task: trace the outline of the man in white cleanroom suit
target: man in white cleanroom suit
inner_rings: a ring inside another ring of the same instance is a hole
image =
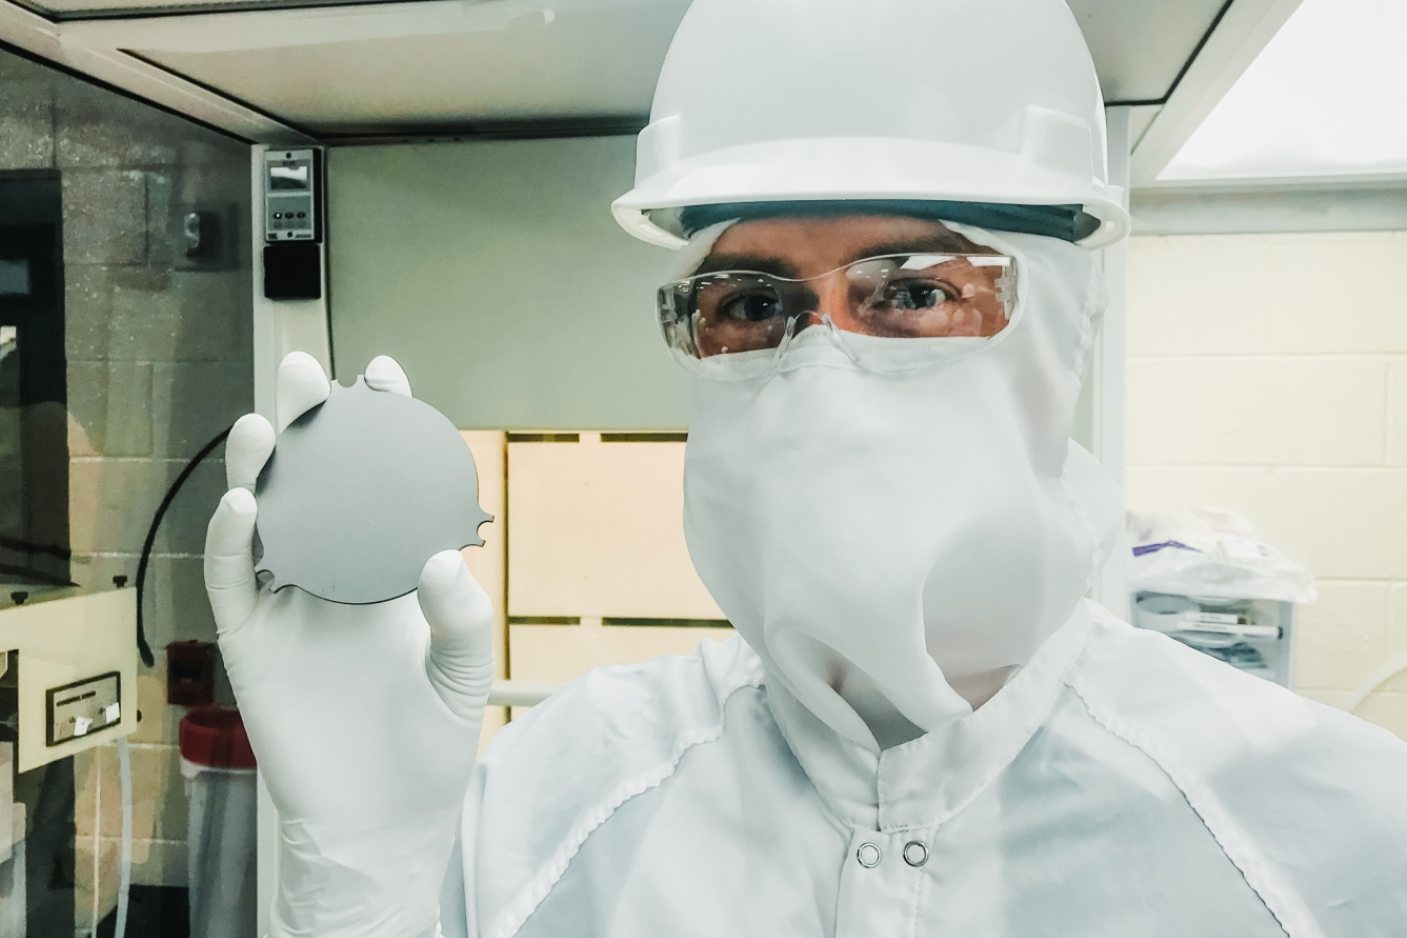
[[[227,452],[231,488],[209,526],[207,581],[227,667],[281,821],[274,936],[657,936],[1238,936],[1407,936],[1407,745],[1376,728],[1123,623],[1083,598],[1121,523],[1119,493],[1092,458],[1069,441],[1071,419],[1104,296],[1093,248],[1123,237],[1129,220],[1107,178],[1099,85],[1076,22],[1062,0],[697,0],[675,36],[639,148],[636,188],[613,206],[620,223],[641,238],[682,249],[679,280],[659,291],[660,322],[674,356],[695,375],[695,412],[687,448],[685,527],[693,562],[740,636],[695,654],[591,672],[502,731],[475,766],[477,732],[492,674],[489,602],[453,551],[429,559],[417,596],[361,608],[258,587],[251,562],[255,478],[274,446],[274,428],[257,416],[238,423]],[[329,383],[311,359],[293,355],[279,373],[279,421],[284,424],[326,398]],[[397,364],[378,358],[366,380],[386,393],[411,393]]]

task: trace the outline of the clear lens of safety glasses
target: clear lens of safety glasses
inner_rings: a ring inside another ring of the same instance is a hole
[[[1016,260],[996,254],[901,254],[864,259],[804,281],[749,271],[725,271],[701,274],[663,286],[658,293],[659,317],[666,341],[685,356],[697,359],[774,349],[779,359],[800,331],[817,326],[839,333],[888,338],[992,337],[1007,327],[1016,305]],[[863,364],[842,336],[837,336],[849,356]]]

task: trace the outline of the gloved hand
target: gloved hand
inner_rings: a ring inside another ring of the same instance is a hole
[[[436,554],[425,564],[416,594],[371,606],[333,604],[292,587],[273,594],[257,585],[251,553],[257,508],[252,489],[275,444],[275,429],[259,415],[246,415],[233,427],[225,450],[229,490],[210,521],[205,552],[205,576],[222,654],[258,762],[279,813],[280,844],[278,886],[269,932],[273,936],[374,936],[378,938],[434,936],[438,929],[438,898],[478,743],[482,715],[493,676],[491,602],[454,550]],[[283,361],[278,376],[277,410],[280,429],[328,397],[329,381],[313,358],[296,352]],[[405,374],[392,359],[381,357],[367,366],[367,385],[388,393],[411,394]]]

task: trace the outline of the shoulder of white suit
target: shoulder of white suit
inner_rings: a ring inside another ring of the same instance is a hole
[[[545,738],[572,729],[574,735],[620,732],[635,743],[651,736],[666,739],[717,723],[726,699],[741,687],[762,685],[762,666],[756,655],[737,635],[722,643],[703,639],[692,656],[664,654],[637,664],[602,666],[589,671],[504,728],[484,756],[488,758],[499,749],[521,751],[545,743]]]
[[[618,788],[656,784],[669,774],[687,748],[719,738],[725,727],[725,707],[730,696],[742,689],[762,687],[763,673],[759,659],[740,637],[734,636],[724,643],[704,639],[693,656],[662,655],[639,664],[601,667],[588,672],[500,731],[481,758],[481,770],[498,779],[521,775],[537,789],[539,802],[551,793],[543,792],[541,781],[530,776],[555,765],[549,775],[562,779],[566,801],[579,804],[608,802]]]
[[[1402,911],[1407,904],[1407,743],[1384,729],[1222,663],[1162,635],[1132,627],[1096,607],[1089,640],[1066,678],[1097,722],[1157,763],[1177,786],[1237,866],[1264,880],[1266,890],[1293,896],[1332,933],[1334,923],[1350,925],[1382,902]]]
[[[551,890],[589,836],[609,821],[624,804],[667,783],[690,750],[724,738],[730,700],[740,693],[752,693],[750,720],[764,711],[761,661],[738,636],[722,644],[705,639],[693,657],[663,655],[638,665],[597,667],[499,731],[479,760],[466,799],[462,833],[463,843],[479,845],[465,850],[464,861],[470,903],[490,926],[486,935],[513,934]],[[479,850],[486,844],[493,850],[492,870],[480,877],[472,870]]]

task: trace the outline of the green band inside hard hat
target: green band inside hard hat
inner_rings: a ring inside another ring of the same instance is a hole
[[[825,200],[821,201],[776,201],[716,204],[657,210],[649,214],[652,221],[660,227],[686,237],[713,224],[732,219],[752,220],[769,218],[850,215],[893,215],[955,222],[993,230],[1032,234],[1076,243],[1094,233],[1102,223],[1079,205],[1032,205],[914,200]]]

